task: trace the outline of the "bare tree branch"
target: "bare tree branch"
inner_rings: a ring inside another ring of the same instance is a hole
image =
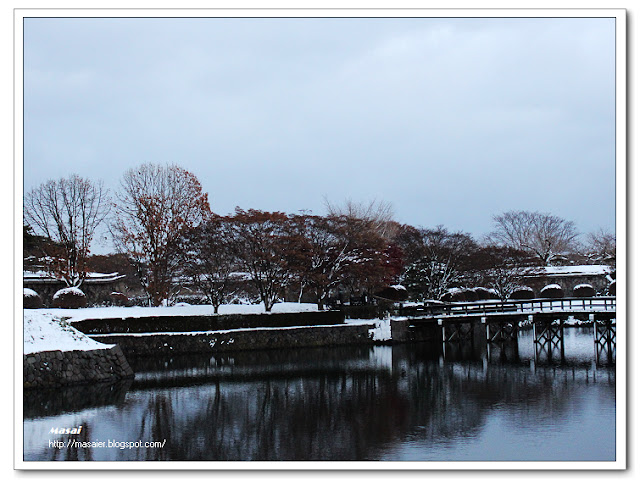
[[[496,229],[488,236],[491,244],[508,246],[520,250],[528,251],[537,257],[543,265],[549,265],[553,258],[565,252],[573,250],[579,234],[574,223],[553,215],[526,211],[511,211],[493,217]]]
[[[67,179],[63,178],[57,181],[49,180],[25,195],[24,200],[24,219],[32,228],[57,244],[55,253],[56,273],[69,286],[81,286],[86,274],[85,264],[96,228],[106,217],[110,208],[108,191],[104,190],[101,182],[95,183],[74,174]]]

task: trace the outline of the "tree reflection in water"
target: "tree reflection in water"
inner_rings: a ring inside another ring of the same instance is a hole
[[[24,456],[28,460],[221,460],[377,460],[396,444],[419,440],[425,449],[435,448],[479,435],[487,425],[488,413],[502,407],[515,428],[535,422],[562,422],[584,404],[581,396],[588,390],[607,397],[615,406],[615,370],[581,367],[534,368],[522,363],[505,363],[504,357],[514,356],[508,351],[495,364],[473,358],[448,362],[432,346],[412,346],[340,348],[329,352],[311,349],[294,353],[239,354],[222,357],[182,357],[172,361],[140,361],[135,365],[139,376],[131,386],[124,401],[111,407],[99,407],[101,413],[86,418],[84,434],[94,440],[116,439],[120,441],[166,441],[165,448],[97,451],[71,458],[45,447]],[[29,434],[29,420],[25,424],[25,436]]]

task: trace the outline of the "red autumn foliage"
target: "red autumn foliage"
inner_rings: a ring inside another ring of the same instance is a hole
[[[154,306],[158,306],[172,294],[174,281],[179,271],[180,240],[188,230],[197,226],[209,216],[210,212],[207,193],[203,193],[202,186],[194,174],[175,165],[162,165],[146,164],[128,171],[123,176],[112,232],[116,244],[119,250],[128,253],[136,265],[136,270],[142,285]]]

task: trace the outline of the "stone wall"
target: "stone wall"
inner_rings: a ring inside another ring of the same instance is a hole
[[[271,330],[263,330],[193,333],[169,333],[134,335],[111,334],[107,335],[94,335],[90,337],[100,342],[118,344],[128,357],[164,354],[200,353],[304,347],[345,345],[356,344],[373,344],[369,331],[376,326],[372,324],[357,325],[310,326]]]
[[[573,297],[573,289],[576,285],[583,284],[588,284],[592,286],[596,292],[605,295],[610,283],[604,275],[586,275],[584,276],[546,276],[528,277],[523,279],[523,284],[531,287],[534,291],[537,297],[539,297],[541,289],[550,284],[558,284],[562,288],[565,297]]]
[[[23,362],[23,383],[25,388],[38,387],[57,387],[79,383],[107,381],[113,381],[125,378],[133,377],[134,373],[127,362],[120,347],[116,346],[109,349],[102,349],[82,351],[46,351],[24,355]]]
[[[167,316],[107,319],[90,319],[71,323],[75,328],[86,334],[133,333],[178,332],[227,330],[242,328],[275,327],[330,325],[344,323],[344,314],[339,311],[313,311],[311,312],[285,313],[274,313],[197,316]]]

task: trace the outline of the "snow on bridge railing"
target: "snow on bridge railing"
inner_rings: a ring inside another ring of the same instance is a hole
[[[528,313],[574,311],[616,311],[616,297],[611,297],[593,297],[540,299],[482,303],[474,302],[450,304],[431,304],[424,307],[424,314],[431,315],[463,315],[507,313]]]

